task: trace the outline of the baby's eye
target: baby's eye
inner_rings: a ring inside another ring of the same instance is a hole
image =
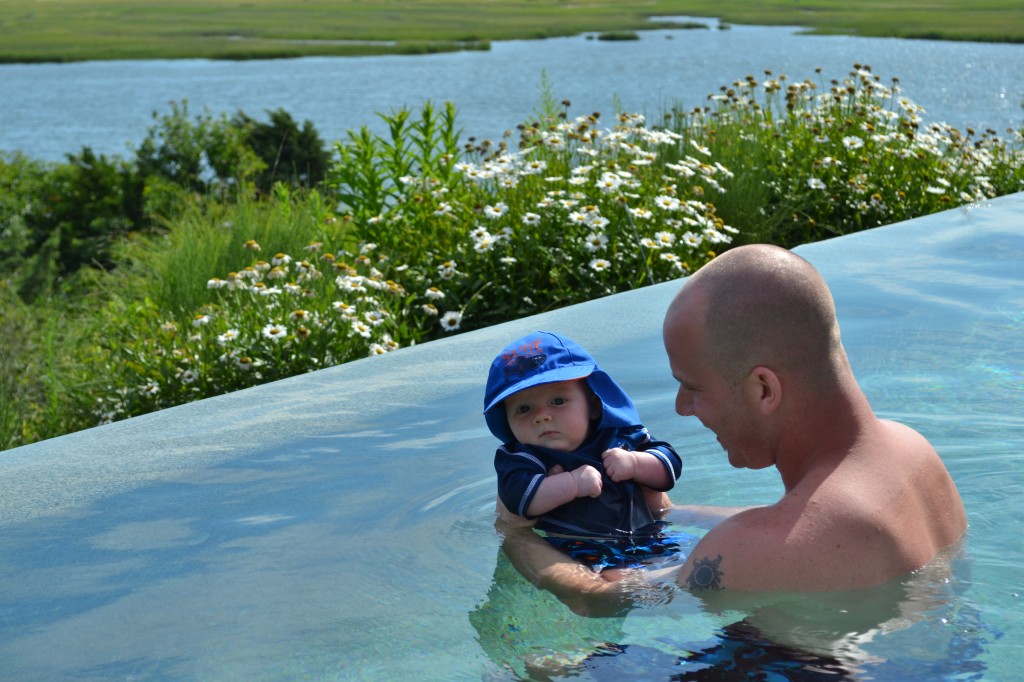
[[[556,397],[550,402],[554,405],[561,405],[565,403],[567,399],[560,397]]]
[[[529,412],[529,405],[520,405],[515,408],[515,413],[521,415],[525,414]]]

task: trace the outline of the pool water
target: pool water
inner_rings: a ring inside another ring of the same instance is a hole
[[[778,595],[716,605],[669,586],[648,588],[641,603],[615,618],[583,618],[524,580],[506,560],[493,525],[493,440],[481,417],[483,383],[490,359],[508,340],[535,329],[559,330],[583,343],[631,394],[654,435],[672,441],[684,458],[684,475],[671,497],[678,503],[743,504],[770,503],[782,493],[774,471],[732,471],[710,431],[673,413],[674,390],[660,338],[661,318],[678,282],[648,288],[0,453],[0,678],[21,680],[542,679],[731,679],[1012,680],[1024,655],[1020,595],[1024,590],[1024,461],[1024,193],[798,249],[820,269],[833,288],[850,362],[877,413],[913,425],[935,444],[962,492],[971,526],[964,542],[931,570],[872,590],[815,596]]]

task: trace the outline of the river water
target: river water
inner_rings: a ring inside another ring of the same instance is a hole
[[[616,109],[656,116],[677,105],[688,109],[702,104],[709,93],[748,75],[762,78],[766,69],[796,80],[817,79],[843,78],[856,63],[869,65],[886,83],[898,76],[904,95],[926,108],[926,121],[945,121],[959,128],[994,129],[1001,135],[1024,124],[1024,45],[803,35],[794,27],[735,26],[721,31],[713,20],[705,20],[709,30],[654,30],[641,33],[639,41],[605,42],[588,35],[539,41],[496,42],[490,51],[432,55],[242,61],[173,60],[0,65],[0,151],[20,150],[37,159],[58,160],[87,146],[98,152],[127,156],[144,138],[154,112],[169,113],[169,102],[187,100],[192,113],[245,113],[265,120],[265,111],[285,108],[297,121],[310,120],[327,142],[345,138],[346,131],[364,126],[383,133],[384,126],[378,115],[406,105],[415,109],[426,101],[456,103],[462,135],[494,139],[531,116],[537,107],[545,78],[555,98],[571,100],[570,114],[614,113]]]

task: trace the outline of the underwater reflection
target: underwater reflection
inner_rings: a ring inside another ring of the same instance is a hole
[[[650,585],[639,587],[616,606],[629,602],[633,606],[602,617],[583,617],[546,590],[538,588],[521,575],[503,549],[498,551],[493,578],[485,599],[468,614],[482,650],[499,670],[486,680],[793,680],[885,680],[984,679],[986,667],[980,656],[1000,633],[983,622],[980,609],[965,596],[969,583],[966,563],[955,550],[913,575],[872,589],[814,594],[756,594],[716,593],[709,599],[698,599],[669,581],[658,585],[671,588],[666,599],[651,599]],[[713,633],[705,640],[686,640],[694,632]],[[717,623],[715,627],[693,628],[694,620]]]

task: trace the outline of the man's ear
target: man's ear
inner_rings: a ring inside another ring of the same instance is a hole
[[[750,371],[745,383],[745,389],[749,398],[753,400],[763,416],[769,416],[780,406],[782,398],[782,389],[781,382],[774,370],[764,366],[757,366]]]

